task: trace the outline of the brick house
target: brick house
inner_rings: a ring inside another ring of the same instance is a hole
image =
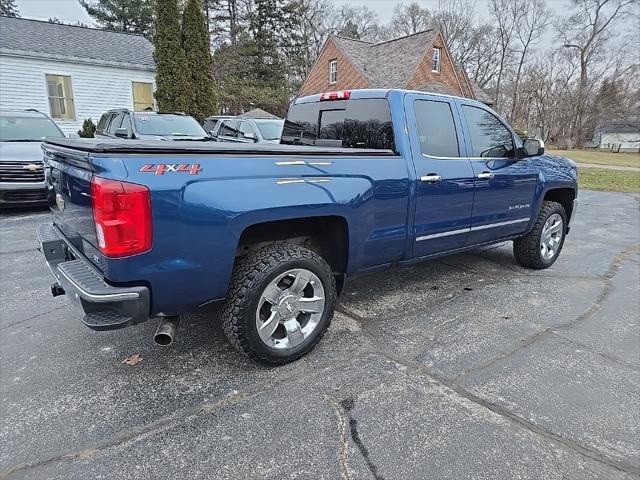
[[[478,86],[469,79],[463,69],[453,63],[441,32],[435,28],[426,31],[380,43],[373,43],[332,35],[325,43],[313,67],[300,90],[299,95],[315,94],[327,91],[366,88],[402,88],[440,93],[476,99],[489,105],[493,103],[490,97]]]

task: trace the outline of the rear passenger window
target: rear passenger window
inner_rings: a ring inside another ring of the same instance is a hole
[[[426,100],[415,100],[414,107],[417,128],[421,151],[425,155],[436,157],[459,157],[458,140],[452,111],[449,103],[445,102]]]
[[[513,158],[515,154],[512,134],[496,116],[481,108],[464,105],[462,107],[469,129],[470,138],[472,146],[472,156],[486,158]]]
[[[228,120],[223,123],[220,129],[219,134],[221,136],[236,137],[238,132],[237,131],[238,120]]]
[[[108,133],[110,134],[114,134],[117,129],[120,128],[124,115],[122,114],[117,114],[111,121],[108,127]]]
[[[125,114],[122,120],[121,126],[118,128],[126,128],[129,133],[132,130],[130,116],[127,114]]]
[[[287,115],[280,143],[287,144],[298,144],[331,147],[382,149],[395,150],[393,128],[387,99],[354,99],[352,100],[343,100],[294,104]]]
[[[99,121],[96,129],[100,132],[104,131],[108,123],[109,114],[105,114],[103,115],[102,115]]]

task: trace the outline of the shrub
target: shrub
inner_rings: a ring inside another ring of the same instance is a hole
[[[78,135],[83,138],[93,138],[96,130],[96,126],[93,122],[91,118],[88,118],[83,121],[82,129],[78,131]]]

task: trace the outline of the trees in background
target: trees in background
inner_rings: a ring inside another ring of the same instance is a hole
[[[89,16],[93,18],[98,26],[103,29],[121,32],[139,34],[149,37],[153,31],[153,14],[154,8],[153,4],[154,0],[79,0]]]
[[[446,38],[452,59],[466,71],[470,78],[493,97],[497,110],[519,129],[568,146],[581,146],[591,135],[597,123],[614,115],[621,117],[640,107],[637,52],[640,47],[640,37],[635,30],[629,33],[622,49],[619,35],[622,22],[639,3],[634,0],[569,0],[572,12],[564,18],[554,19],[544,0],[488,0],[486,15],[479,16],[475,0],[441,0],[427,8],[416,2],[396,5],[390,18],[382,23],[371,7],[346,4],[337,5],[329,0],[199,0],[193,3],[189,0],[79,0],[102,12],[92,14],[98,24],[122,31],[146,27],[157,35],[165,28],[168,33],[154,40],[158,65],[158,104],[164,110],[186,110],[175,85],[198,84],[189,102],[204,99],[215,100],[222,113],[237,113],[258,107],[283,115],[313,65],[329,35],[336,34],[364,41],[378,42],[438,27]],[[195,10],[197,2],[203,19],[194,23],[198,40],[190,37],[191,26],[176,35],[180,7]],[[188,70],[210,64],[207,56],[195,56],[196,51],[205,52],[208,45],[213,56],[212,80],[206,75],[187,75],[181,65],[189,64]],[[159,12],[167,4],[173,4],[167,17],[156,13],[156,29],[149,29],[153,19],[143,7],[155,1]],[[198,104],[192,108],[199,117],[215,107],[213,102],[204,106]],[[554,47],[549,46],[551,22],[556,30]],[[183,45],[188,44],[192,57],[187,59]],[[0,0],[1,6],[12,0]]]
[[[575,112],[572,123],[572,136],[576,141],[576,146],[581,147],[584,140],[585,115],[588,108],[588,100],[592,95],[597,82],[593,71],[596,63],[601,64],[600,70],[606,70],[608,61],[604,57],[609,42],[614,35],[612,27],[616,20],[631,13],[630,7],[635,0],[571,0],[575,9],[575,13],[567,18],[561,20],[558,24],[558,31],[563,42],[561,47],[569,50],[574,56],[579,68],[579,77],[577,85]]]
[[[431,12],[427,9],[422,7],[416,1],[408,4],[397,4],[394,8],[390,23],[388,29],[388,35],[392,38],[414,34],[428,29],[433,26],[433,20]]]
[[[155,11],[155,25],[153,38],[154,44],[154,59],[156,66],[156,86],[155,97],[159,111],[184,111],[185,104],[183,93],[186,83],[186,75],[185,71],[186,57],[181,42],[180,16],[176,0],[156,0]]]
[[[0,0],[0,15],[10,17],[20,17],[19,11],[15,2],[15,0]]]
[[[209,37],[202,7],[200,0],[187,0],[183,15],[181,29],[181,48],[184,53],[184,75],[185,83],[181,86],[182,110],[203,123],[206,117],[215,113],[217,109],[216,94],[213,78],[213,64],[210,50]]]

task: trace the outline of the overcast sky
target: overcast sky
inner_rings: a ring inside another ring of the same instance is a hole
[[[26,18],[45,20],[52,17],[56,17],[66,22],[74,23],[79,20],[82,22],[90,25],[92,20],[86,13],[77,0],[17,0],[17,4],[22,16]],[[337,4],[365,5],[376,11],[382,21],[388,20],[395,5],[402,2],[395,0],[331,0]],[[547,0],[547,3],[560,13],[566,11],[566,0]],[[419,0],[418,2],[424,7],[431,9],[436,9],[439,0]],[[479,0],[477,3],[477,11],[481,15],[486,6],[486,0]]]
[[[65,22],[74,23],[78,20],[92,27],[93,22],[77,0],[16,0],[22,17],[44,20],[52,17],[56,17]],[[387,22],[391,16],[394,6],[403,2],[396,0],[330,0],[337,4],[365,5],[376,11],[383,22]],[[569,0],[546,0],[547,5],[559,16],[568,14],[569,9]],[[476,9],[478,16],[486,18],[487,0],[477,0]],[[439,0],[417,0],[421,5],[429,9],[436,9]],[[631,30],[636,36],[640,28],[636,23]],[[548,32],[548,42],[553,36],[552,32]],[[625,25],[628,29],[630,24]],[[410,3],[409,0],[403,3]]]

